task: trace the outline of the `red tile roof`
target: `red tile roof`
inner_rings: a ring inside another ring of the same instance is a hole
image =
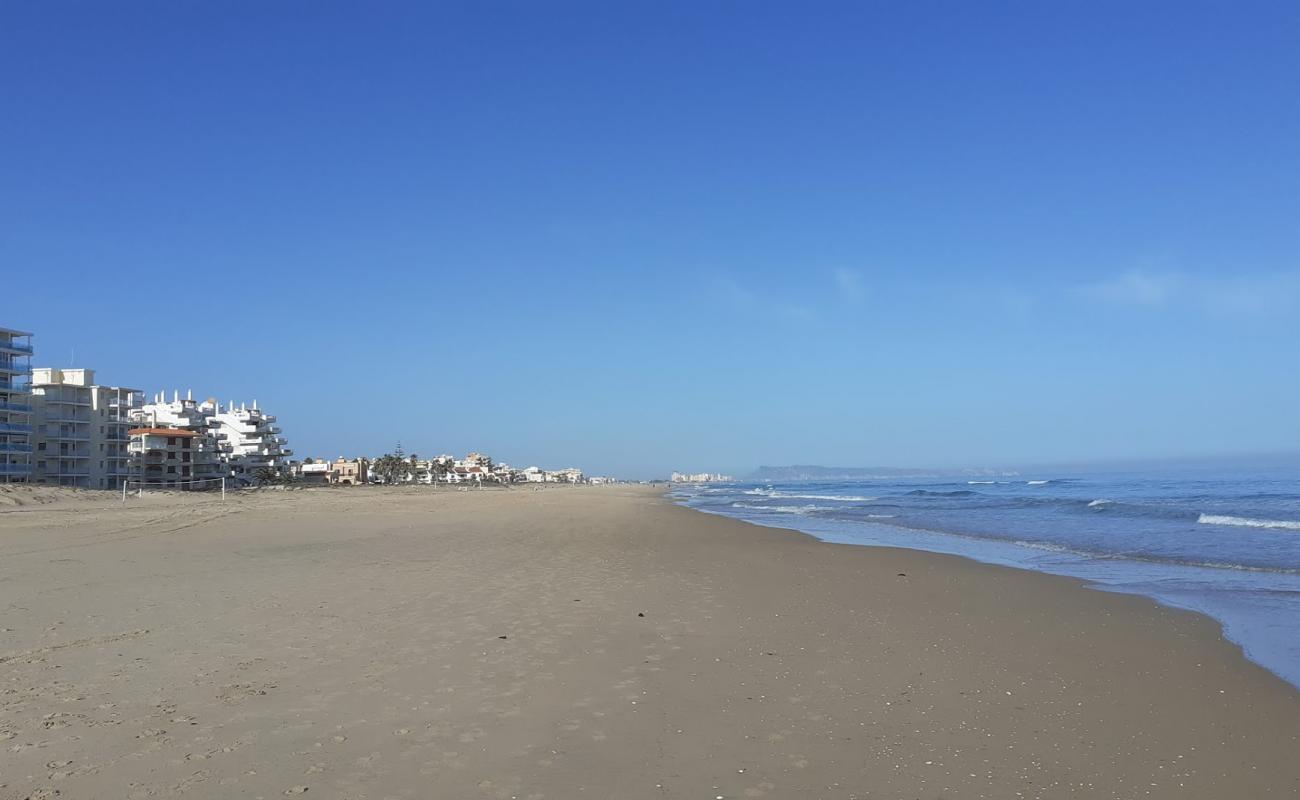
[[[128,434],[132,436],[141,435],[157,435],[168,436],[195,437],[199,435],[195,432],[181,429],[165,428],[136,428],[128,430]]]

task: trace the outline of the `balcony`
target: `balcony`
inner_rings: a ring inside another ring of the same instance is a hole
[[[73,397],[53,395],[48,393],[44,394],[46,406],[53,406],[61,405],[66,406],[89,407],[92,405],[88,397]]]
[[[32,430],[32,425],[23,423],[0,423],[0,434],[5,433],[30,434]]]
[[[0,390],[5,390],[15,392],[29,393],[31,387],[30,380],[23,378],[14,379],[6,374],[0,374]]]
[[[33,449],[30,444],[23,444],[7,442],[0,442],[0,452],[25,453],[31,453]]]
[[[0,411],[5,411],[28,414],[32,414],[32,406],[28,404],[0,401]]]
[[[22,345],[10,340],[8,341],[0,341],[0,353],[24,354],[29,356],[33,354],[33,346],[29,344],[27,345]]]
[[[0,360],[0,372],[19,374],[27,374],[30,370],[29,365],[7,362]]]
[[[0,474],[13,475],[29,475],[32,467],[28,464],[19,464],[15,463],[11,464],[0,463]]]

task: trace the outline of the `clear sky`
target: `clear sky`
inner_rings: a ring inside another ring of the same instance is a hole
[[[422,455],[480,449],[508,462],[650,477],[675,469],[743,471],[762,463],[952,466],[1300,450],[1300,4],[1292,2],[738,3],[64,3],[48,1],[0,6],[0,325],[36,331],[37,365],[97,367],[102,382],[252,401],[277,414],[299,456],[384,452],[397,442]]]

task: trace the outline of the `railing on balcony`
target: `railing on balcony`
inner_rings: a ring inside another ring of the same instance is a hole
[[[24,444],[5,442],[0,442],[0,452],[9,452],[28,453],[32,452],[33,447],[29,444]]]
[[[32,425],[23,423],[0,423],[0,433],[15,433],[26,434],[32,432]]]
[[[16,403],[0,401],[0,411],[7,411],[30,414],[32,411],[32,407],[30,404]]]

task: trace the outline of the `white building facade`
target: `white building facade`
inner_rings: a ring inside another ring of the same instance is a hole
[[[271,470],[277,473],[287,471],[292,450],[287,448],[287,440],[280,436],[282,431],[276,424],[276,417],[262,412],[254,401],[251,408],[244,407],[234,408],[233,403],[224,410],[218,405],[208,419],[208,431],[216,441],[221,460],[226,464],[229,474],[237,484],[254,483],[263,470]]]
[[[142,392],[134,389],[97,385],[92,369],[60,369],[47,367],[33,370],[31,389],[34,451],[32,455],[31,481],[43,484],[96,489],[117,489],[130,474],[128,445],[132,411],[140,405]]]
[[[274,417],[258,408],[256,401],[249,407],[232,403],[224,407],[213,398],[197,403],[189,392],[184,400],[174,391],[172,401],[167,402],[164,395],[156,395],[154,402],[141,406],[134,415],[138,426],[167,427],[195,432],[208,440],[202,443],[214,453],[220,465],[219,473],[231,479],[233,485],[244,485],[257,482],[261,471],[268,469],[278,473],[288,472],[291,453]]]

